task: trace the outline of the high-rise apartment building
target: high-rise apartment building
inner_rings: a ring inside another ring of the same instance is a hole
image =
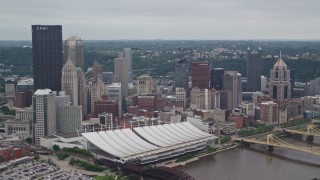
[[[190,75],[190,69],[189,62],[186,60],[179,60],[175,65],[175,74],[174,78],[175,82],[175,87],[178,88],[184,88],[186,91],[188,88],[188,79]]]
[[[140,94],[151,94],[153,89],[154,89],[153,84],[153,82],[152,77],[147,74],[144,74],[140,76],[137,79],[137,93]]]
[[[209,62],[193,62],[192,65],[192,87],[197,87],[201,89],[209,89],[210,81],[210,66]]]
[[[247,58],[247,90],[248,92],[252,92],[261,91],[261,49],[260,47],[258,52],[254,51],[250,52],[250,50],[248,47]]]
[[[35,145],[39,145],[40,143],[40,137],[53,135],[56,131],[56,114],[55,97],[54,93],[49,89],[39,89],[34,93],[32,102],[33,110],[33,124],[32,122],[33,128],[33,144]]]
[[[125,58],[115,58],[114,62],[115,80],[116,83],[121,83],[122,98],[127,98],[128,94],[128,87],[129,75],[127,70],[128,68],[128,63]],[[123,100],[119,101],[121,103],[122,101]]]
[[[230,91],[231,105],[228,107],[232,109],[240,106],[242,101],[242,75],[236,71],[226,71],[224,72],[223,83],[223,90]]]
[[[76,67],[80,67],[83,71],[84,67],[83,62],[83,53],[84,51],[83,42],[80,37],[74,36],[73,36],[64,41],[64,65],[67,61],[69,57],[70,58],[72,62]]]
[[[273,69],[270,70],[270,77],[269,92],[269,96],[273,99],[281,101],[285,99],[290,99],[291,97],[291,95],[290,70],[287,69],[287,66],[284,61],[280,58],[275,64],[273,68]]]
[[[32,40],[33,62],[33,68],[34,88],[35,92],[38,89],[45,89],[47,88],[53,91],[61,91],[61,74],[63,61],[62,50],[62,25],[32,25]]]
[[[132,75],[132,53],[131,48],[125,48],[123,49],[124,55],[124,57],[128,63],[128,71],[129,77],[129,81],[131,84],[133,80],[132,77],[133,73]]]
[[[59,123],[59,132],[63,133],[68,132],[75,132],[82,129],[82,110],[81,106],[71,106],[70,103],[66,102],[59,106],[59,112],[60,110],[59,118],[60,122]]]
[[[66,91],[64,92],[68,95],[70,95],[72,105],[76,106],[77,104],[78,106],[78,92],[79,94],[78,85],[78,80],[77,71],[75,66],[72,62],[70,58],[69,58],[62,68],[62,77],[61,81],[62,87],[62,91]]]

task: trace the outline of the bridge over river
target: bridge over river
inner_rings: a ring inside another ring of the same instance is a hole
[[[306,147],[294,145],[284,141],[275,135],[273,133],[281,131],[288,133],[299,134],[308,136],[307,137],[307,141],[313,141],[314,136],[320,137],[320,129],[319,129],[313,124],[303,124],[305,125],[301,125],[287,128],[275,128],[273,132],[272,132],[245,137],[233,137],[232,139],[235,141],[258,144],[266,145],[268,151],[273,151],[273,147],[278,147],[290,149],[308,153],[318,155],[320,156],[320,147]]]

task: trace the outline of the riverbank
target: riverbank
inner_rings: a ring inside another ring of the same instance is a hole
[[[174,162],[177,160],[168,161],[164,163],[159,164],[159,165],[169,167],[175,167],[182,166],[187,164],[198,160],[204,157],[205,157],[215,154],[225,151],[235,148],[239,146],[239,144],[236,144],[229,147],[223,148],[222,148],[216,151],[208,153],[202,154],[200,154],[195,157],[194,157],[191,159],[181,162]]]

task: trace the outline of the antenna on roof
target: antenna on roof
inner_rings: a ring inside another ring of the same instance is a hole
[[[281,50],[280,53],[280,60],[282,56],[281,55]]]

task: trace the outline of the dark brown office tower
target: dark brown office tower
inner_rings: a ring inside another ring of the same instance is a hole
[[[210,79],[210,66],[209,62],[193,62],[192,65],[192,70],[191,74],[192,78],[192,87],[198,87],[201,89],[209,89]]]
[[[35,92],[38,89],[50,89],[53,91],[61,91],[61,80],[63,59],[62,52],[62,25],[32,25],[32,38],[33,60],[33,68],[34,88]]]

